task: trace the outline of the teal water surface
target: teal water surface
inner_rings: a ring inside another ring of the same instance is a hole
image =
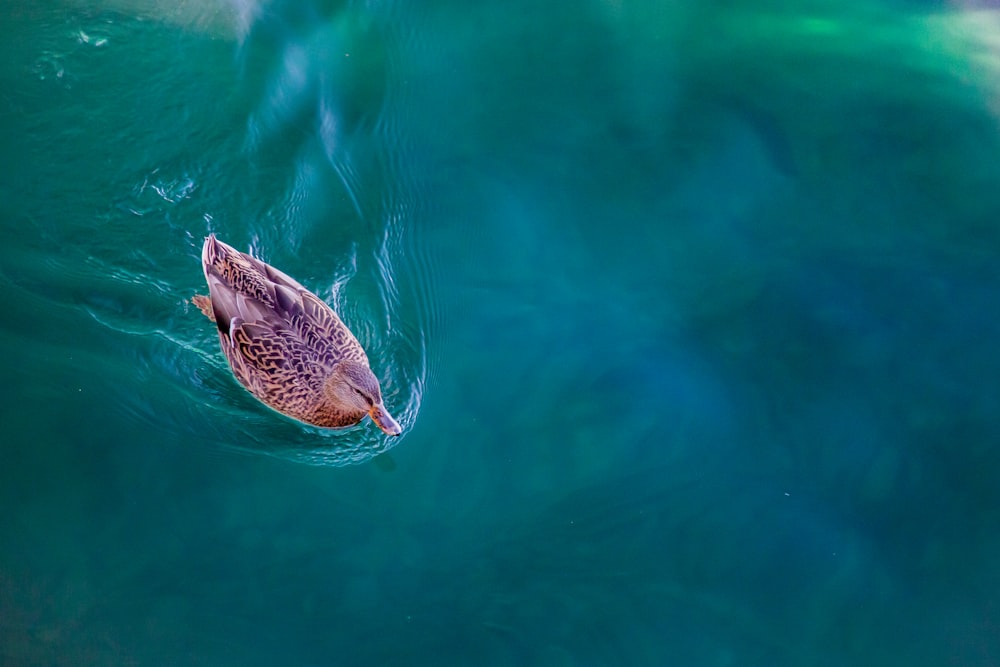
[[[981,3],[903,2],[433,2],[48,0],[6,3],[0,11],[0,262],[2,370],[0,413],[0,664],[991,665],[1000,661],[1000,449],[1000,270],[1000,13]],[[212,327],[188,301],[204,287],[199,248],[209,232],[276,265],[334,305],[364,345],[404,434],[390,440],[368,422],[332,433],[286,420],[250,398],[229,374]]]

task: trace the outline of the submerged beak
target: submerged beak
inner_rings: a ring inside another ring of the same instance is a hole
[[[392,436],[396,436],[400,435],[402,428],[388,412],[382,403],[378,403],[370,409],[369,414],[373,422],[383,431],[388,435]]]

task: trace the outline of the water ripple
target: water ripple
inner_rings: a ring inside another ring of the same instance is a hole
[[[382,385],[385,402],[405,431],[400,438],[389,438],[367,421],[344,430],[317,429],[277,417],[254,401],[234,397],[246,393],[232,382],[222,401],[214,401],[202,409],[238,411],[218,418],[235,424],[235,436],[225,438],[226,446],[321,465],[343,465],[365,461],[405,440],[418,415],[429,372],[427,343],[430,323],[430,275],[413,227],[414,202],[419,199],[411,154],[404,145],[398,91],[402,85],[389,57],[371,56],[373,49],[393,53],[392,32],[382,18],[364,14],[367,10],[349,8],[303,27],[290,20],[277,38],[272,30],[266,37],[276,62],[271,84],[261,88],[261,98],[248,126],[246,149],[251,159],[272,161],[285,152],[271,149],[290,141],[298,144],[287,168],[291,173],[281,192],[275,216],[253,221],[246,232],[261,257],[296,276],[334,307],[361,342]],[[385,79],[383,85],[358,84],[365,76]],[[246,50],[254,50],[252,30]]]
[[[45,211],[18,213],[19,234],[0,254],[0,278],[58,317],[99,332],[90,338],[59,330],[51,338],[71,355],[92,355],[107,372],[107,407],[136,423],[183,441],[211,442],[221,450],[276,457],[318,465],[339,466],[363,462],[403,442],[416,423],[431,376],[439,314],[434,294],[435,265],[431,245],[418,223],[430,214],[424,194],[423,159],[410,126],[407,52],[414,48],[412,33],[395,5],[315,7],[307,15],[297,15],[296,3],[278,4],[264,15],[245,14],[261,23],[240,31],[227,55],[202,36],[183,37],[213,60],[213,74],[232,66],[231,96],[222,104],[200,93],[208,83],[191,82],[185,71],[164,69],[143,88],[152,108],[177,108],[163,134],[180,140],[151,142],[144,125],[121,127],[114,96],[86,98],[93,118],[118,118],[99,128],[134,149],[113,170],[83,179],[72,164],[52,163],[51,180],[74,185],[76,196],[55,200]],[[220,350],[215,328],[188,302],[192,294],[206,290],[199,262],[202,240],[210,232],[291,274],[334,307],[361,342],[382,385],[386,405],[405,430],[399,438],[388,438],[369,421],[341,430],[319,429],[286,419],[259,403],[235,381]],[[177,34],[142,23],[109,23],[108,49],[137,38],[170,40]],[[59,58],[38,55],[39,72],[58,72]],[[51,128],[56,117],[41,111],[30,120]],[[184,98],[186,85],[203,86]],[[16,335],[34,335],[24,326]]]

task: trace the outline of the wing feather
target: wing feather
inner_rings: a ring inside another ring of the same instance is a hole
[[[252,323],[240,322],[233,332],[234,347],[232,351],[234,371],[238,369],[237,378],[252,392],[267,403],[282,406],[282,411],[299,418],[305,415],[314,403],[326,377],[323,369],[310,359],[309,351],[295,333],[283,328],[276,328],[268,322],[258,321]]]
[[[324,302],[310,292],[303,292],[301,296],[305,316],[303,320],[303,332],[306,338],[311,341],[326,341],[325,348],[331,351],[336,350],[337,361],[341,358],[351,359],[368,364],[368,360],[362,347],[337,314]]]

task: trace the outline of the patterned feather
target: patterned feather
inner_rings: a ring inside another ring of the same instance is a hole
[[[272,408],[295,419],[322,427],[339,427],[358,423],[367,413],[388,435],[398,435],[401,429],[383,405],[378,381],[371,372],[366,354],[358,341],[339,317],[328,305],[289,276],[271,266],[216,239],[213,233],[206,239],[201,257],[209,291],[209,296],[196,295],[192,300],[207,317],[217,324],[221,347],[237,380],[255,397]]]

